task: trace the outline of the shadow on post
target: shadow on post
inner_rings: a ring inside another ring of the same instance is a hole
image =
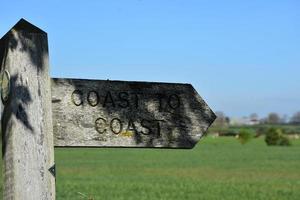
[[[34,134],[34,129],[31,123],[29,115],[26,109],[30,104],[33,101],[31,92],[29,86],[31,83],[30,77],[24,76],[21,70],[25,70],[24,73],[26,73],[26,67],[15,69],[20,66],[11,66],[17,63],[22,66],[23,62],[15,62],[15,59],[21,56],[30,60],[31,64],[30,67],[36,67],[36,74],[32,75],[38,77],[43,72],[45,64],[44,61],[48,55],[47,34],[43,31],[23,19],[21,19],[16,25],[1,38],[0,43],[0,57],[1,71],[7,70],[10,74],[10,90],[8,98],[6,102],[2,102],[1,109],[1,122],[2,144],[2,158],[6,152],[7,141],[10,140],[12,127],[14,122],[12,118],[13,117],[22,124],[26,129],[30,130],[30,133]],[[38,92],[40,96],[41,91],[40,87],[38,85]]]

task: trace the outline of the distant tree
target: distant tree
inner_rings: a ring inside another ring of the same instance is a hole
[[[258,114],[254,113],[253,112],[250,116],[250,120],[258,120],[259,116],[258,118]]]
[[[250,114],[249,118],[252,123],[255,124],[259,124],[260,122],[258,114],[254,113],[253,113],[251,114]]]
[[[238,140],[239,140],[241,144],[245,144],[251,140],[252,137],[253,139],[253,135],[249,130],[245,129],[241,129],[243,130],[240,130],[238,136]]]
[[[270,113],[267,118],[267,123],[272,124],[276,124],[280,123],[280,116],[276,113]]]
[[[284,135],[284,131],[280,129],[273,128],[269,128],[266,133],[265,140],[266,144],[270,146],[278,145],[283,146],[290,146],[291,144],[288,138]]]
[[[225,118],[226,124],[229,124],[230,123],[230,119],[227,115]]]
[[[292,124],[300,124],[300,111],[297,112],[291,117],[290,122]]]
[[[286,124],[288,121],[288,116],[287,115],[283,115],[280,119],[280,123],[282,124]]]
[[[261,118],[259,121],[260,124],[267,124],[268,122],[268,118],[264,117],[266,118]]]
[[[227,117],[226,116],[223,112],[219,111],[218,111],[215,113],[217,117],[214,123],[214,126],[223,127],[229,124],[229,118]]]

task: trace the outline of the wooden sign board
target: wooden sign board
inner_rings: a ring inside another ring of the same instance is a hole
[[[54,135],[54,146],[59,147],[147,147],[172,148],[193,148],[194,146],[204,134],[207,129],[215,119],[215,115],[190,84],[181,84],[119,81],[99,80],[63,79],[52,79],[52,104]]]

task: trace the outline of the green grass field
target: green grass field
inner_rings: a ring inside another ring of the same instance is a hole
[[[287,199],[300,199],[300,141],[294,140],[292,147],[267,147],[262,139],[254,139],[242,146],[236,139],[229,137],[221,137],[215,139],[208,137],[200,141],[193,150],[171,150],[149,149],[56,149],[55,154],[57,169],[57,199],[77,200],[90,199],[139,200],[168,199],[172,200],[195,199],[226,199],[230,200],[239,199],[276,199],[280,200]]]

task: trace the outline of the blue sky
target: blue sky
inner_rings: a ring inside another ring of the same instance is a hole
[[[41,3],[41,1],[21,1],[9,0],[1,3],[0,22],[0,35],[6,33],[20,18],[24,18],[47,32],[49,40],[51,72],[51,77],[62,77],[128,80],[174,82],[187,82],[192,84],[214,111],[223,111],[230,116],[246,116],[254,112],[263,117],[272,112],[291,115],[300,109],[300,0],[283,0],[221,1],[211,0],[152,0],[102,1],[98,0],[80,1],[62,1],[54,0]]]

